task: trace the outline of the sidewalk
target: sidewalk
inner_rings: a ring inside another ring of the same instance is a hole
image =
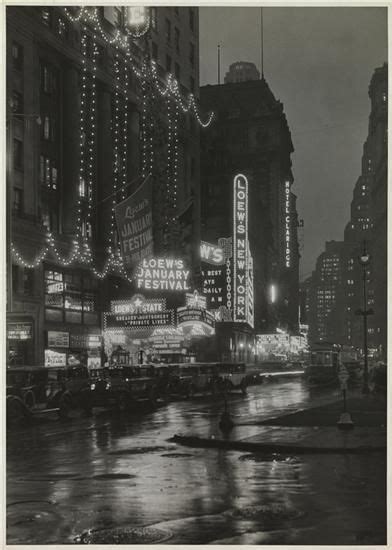
[[[290,454],[341,453],[359,453],[378,452],[386,450],[386,397],[357,395],[347,400],[347,408],[351,415],[355,427],[347,430],[341,430],[336,426],[342,411],[342,401],[336,401],[320,407],[309,408],[286,415],[266,420],[256,419],[249,423],[237,423],[229,433],[223,434],[218,428],[216,437],[205,437],[189,435],[174,435],[172,441],[188,446],[198,447],[219,448],[254,452]]]

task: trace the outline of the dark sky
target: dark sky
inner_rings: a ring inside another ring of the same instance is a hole
[[[264,75],[275,97],[283,102],[295,150],[292,156],[294,179],[293,191],[297,194],[299,216],[304,219],[304,245],[300,270],[303,279],[314,269],[316,257],[322,252],[326,240],[342,240],[344,227],[349,219],[353,188],[360,173],[363,144],[366,138],[370,103],[367,90],[374,69],[387,61],[387,9],[382,7],[286,7],[263,8],[264,28]],[[221,83],[229,64],[235,61],[253,61],[260,70],[260,9],[251,7],[200,7],[200,70],[201,84],[217,84],[217,44],[221,43]]]

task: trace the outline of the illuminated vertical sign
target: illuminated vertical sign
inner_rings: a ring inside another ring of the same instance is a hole
[[[248,244],[248,254],[249,256],[247,278],[247,295],[246,299],[247,309],[247,321],[250,326],[254,329],[254,295],[253,272],[253,259],[249,247],[249,241]]]
[[[248,179],[242,174],[237,174],[234,179],[233,220],[233,285],[234,289],[233,304],[233,320],[239,322],[247,322],[247,306],[246,302],[247,298],[248,276],[249,265],[248,230]]]
[[[285,206],[284,210],[285,214],[285,225],[284,223],[285,231],[285,237],[284,241],[285,245],[285,266],[290,268],[291,264],[291,227],[290,196],[290,182],[286,180],[285,185]]]

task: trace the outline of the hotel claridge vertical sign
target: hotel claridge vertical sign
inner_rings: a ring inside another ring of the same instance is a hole
[[[242,174],[237,174],[234,179],[233,208],[233,232],[234,286],[233,320],[239,322],[247,322],[247,309],[246,304],[247,300],[248,270],[249,259],[248,256],[249,252],[248,243],[248,179]]]

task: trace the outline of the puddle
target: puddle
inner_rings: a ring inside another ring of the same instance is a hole
[[[74,543],[79,544],[159,544],[171,538],[173,534],[169,531],[166,531],[150,527],[138,527],[134,528],[120,527],[116,527],[118,528],[95,530],[90,530],[83,533],[74,539]]]
[[[135,476],[130,474],[118,473],[119,474],[113,473],[114,474],[107,473],[109,474],[98,474],[91,477],[90,479],[100,480],[104,480],[127,479],[131,479],[137,477]]]
[[[74,473],[55,473],[42,476],[31,476],[27,478],[19,478],[18,481],[27,482],[31,482],[54,481],[58,481],[72,479],[81,479],[80,474]]]
[[[166,454],[162,454],[161,457],[176,458],[189,457],[191,457],[195,456],[193,454],[181,453],[168,453]]]
[[[269,454],[250,454],[242,455],[238,458],[240,461],[263,462],[280,462],[290,464],[297,464],[301,462],[297,457],[293,457],[284,455],[281,455],[277,453]]]
[[[269,504],[271,505],[252,506],[237,508],[228,511],[225,513],[235,519],[252,520],[258,520],[267,523],[275,524],[277,522],[297,519],[303,516],[304,512],[299,511],[292,508],[288,508],[280,505]]]
[[[174,450],[177,447],[171,446],[172,447],[154,446],[149,447],[138,447],[127,449],[122,449],[110,452],[107,454],[119,456],[126,455],[135,455],[148,453],[155,452],[161,452]]]

